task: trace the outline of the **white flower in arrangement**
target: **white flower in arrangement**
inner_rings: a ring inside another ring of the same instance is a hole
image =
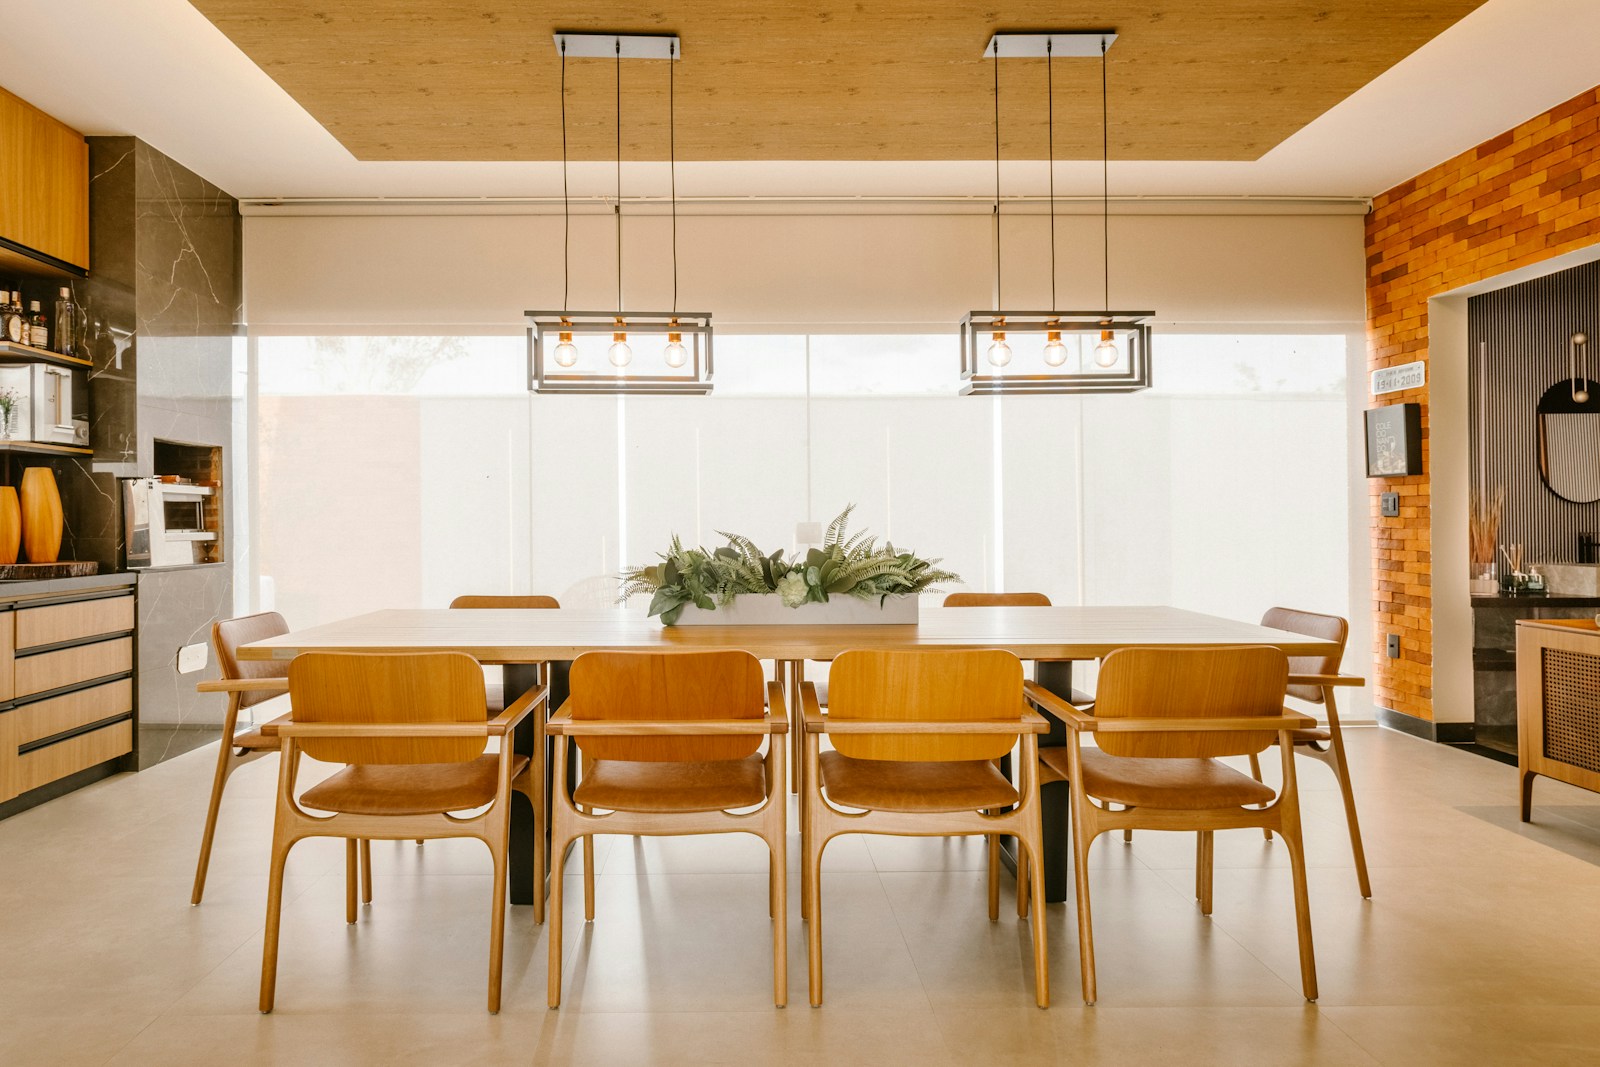
[[[728,543],[713,550],[685,547],[675,535],[667,552],[658,555],[662,563],[628,570],[621,575],[621,600],[645,593],[651,597],[649,615],[660,616],[665,626],[676,623],[686,604],[707,612],[729,604],[740,594],[778,595],[785,607],[798,608],[807,603],[827,603],[833,594],[883,602],[890,597],[914,596],[938,581],[960,582],[959,576],[936,567],[938,560],[925,560],[860,533],[847,537],[846,530],[852,504],[829,524],[822,546],[786,559],[780,549],[766,555],[744,536],[722,533]]]

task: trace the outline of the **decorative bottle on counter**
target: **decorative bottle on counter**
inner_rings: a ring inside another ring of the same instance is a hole
[[[30,339],[26,342],[33,347],[48,350],[50,334],[47,318],[41,310],[39,301],[30,301]]]
[[[63,355],[71,356],[75,354],[75,334],[77,319],[77,307],[73,301],[70,287],[60,287],[58,298],[55,303],[55,344],[53,350]]]
[[[4,306],[0,313],[0,326],[3,326],[3,339],[15,343],[27,343],[28,328],[20,302],[20,293],[14,291],[0,295],[4,299],[0,301]]]

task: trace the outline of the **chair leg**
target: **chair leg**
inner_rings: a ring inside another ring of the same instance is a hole
[[[593,835],[586,835],[582,838],[583,856],[583,880],[585,915],[585,922],[592,922],[595,914],[594,853]]]
[[[559,1008],[561,1000],[562,970],[563,865],[566,842],[552,838],[550,857],[551,868],[546,920],[548,945],[547,988],[547,1004],[550,1009]]]
[[[1291,827],[1285,825],[1283,832],[1284,840],[1290,851],[1303,990],[1306,1001],[1317,1001],[1318,993],[1309,905],[1307,878],[1305,867],[1303,844],[1298,825]]]
[[[499,1014],[501,1003],[507,883],[507,857],[509,822],[508,817],[499,828],[495,838],[489,842],[493,868],[493,879],[490,950],[488,984],[488,1011],[492,1014]]]
[[[1252,752],[1249,756],[1249,760],[1252,777],[1259,782],[1263,781],[1258,754]],[[1270,828],[1264,827],[1262,829],[1265,840],[1271,841],[1272,836],[1272,832]]]
[[[1087,837],[1085,823],[1087,803],[1075,794],[1072,815],[1072,844],[1080,954],[1081,977],[1083,998],[1086,1005],[1094,1005],[1097,997],[1092,928],[1092,919],[1087,860],[1092,839]]]
[[[1196,897],[1199,902],[1201,913],[1209,916],[1212,912],[1214,856],[1214,832],[1209,830],[1201,830],[1197,836],[1196,875]]]
[[[1028,850],[1024,847],[1021,839],[1017,838],[1016,850],[1017,878],[1017,893],[1016,906],[1018,918],[1025,918],[1029,915],[1030,893],[1031,863]]]
[[[987,892],[988,916],[991,921],[997,921],[999,916],[999,875],[1000,839],[998,834],[990,834],[986,836],[987,850]]]
[[[221,747],[216,768],[191,896],[191,906],[198,906],[202,901],[222,795],[228,778],[235,766],[230,741],[225,738]]]
[[[357,920],[358,875],[357,844],[356,839],[346,839],[346,924],[355,924]]]
[[[823,965],[822,961],[820,864],[823,846],[817,843],[814,839],[804,846],[804,867],[810,883],[807,920],[809,994],[812,1007],[820,1007],[823,999]]]
[[[1046,909],[1041,905],[1033,908],[1032,923],[1036,994],[1036,1003],[1041,1008],[1048,1008],[1050,1003],[1046,918]],[[1025,874],[1032,884],[1031,889],[1032,896],[1041,903],[1044,899],[1043,874],[1042,862],[1035,856],[1032,863],[1027,859],[1034,850],[1042,850],[1042,839],[1036,835],[1032,840],[1019,836],[1017,840],[1018,866],[1019,876]]]
[[[275,834],[269,868],[269,890],[264,934],[262,974],[259,1001],[259,1011],[264,1014],[272,1011],[274,1007],[281,918],[283,880],[287,856],[295,840],[279,840]]]
[[[360,839],[359,855],[361,880],[361,903],[370,905],[372,898],[372,880],[371,847],[370,839]]]
[[[786,859],[786,830],[780,825],[769,841],[771,872],[771,906],[773,921],[774,1000],[777,1007],[786,1007],[788,989]],[[781,803],[784,798],[780,794],[768,803]]]
[[[1341,790],[1361,896],[1368,899],[1372,896],[1370,880],[1361,837],[1353,792],[1347,769],[1339,753],[1335,750],[1330,764],[1336,776]]]

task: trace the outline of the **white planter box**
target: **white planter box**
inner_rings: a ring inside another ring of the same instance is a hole
[[[786,607],[778,594],[741,595],[728,605],[708,611],[686,604],[676,624],[681,626],[780,625],[839,625],[843,624],[914,625],[918,620],[919,596],[890,597],[880,607],[878,601],[836,594],[826,603],[808,603],[796,608]]]

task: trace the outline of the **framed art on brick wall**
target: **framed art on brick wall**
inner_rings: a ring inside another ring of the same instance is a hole
[[[1407,403],[1368,409],[1365,414],[1366,461],[1368,478],[1412,476],[1422,474],[1421,424],[1421,404]]]

